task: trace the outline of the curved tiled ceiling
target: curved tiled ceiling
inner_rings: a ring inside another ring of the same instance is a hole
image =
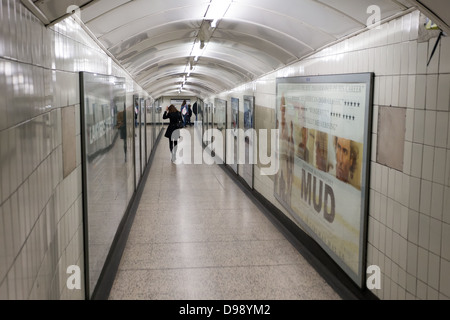
[[[202,98],[228,90],[251,81],[300,59],[331,43],[367,28],[367,22],[372,12],[367,9],[375,4],[380,10],[382,20],[406,12],[412,6],[405,0],[211,0],[97,0],[82,9],[81,19],[93,34],[148,93],[155,99],[161,96],[177,95],[184,81],[182,95],[195,95]],[[219,4],[225,5],[225,13],[219,14],[217,26],[213,25],[212,8]],[[194,58],[201,39],[204,39],[204,48],[196,62]]]

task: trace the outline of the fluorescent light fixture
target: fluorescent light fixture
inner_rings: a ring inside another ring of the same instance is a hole
[[[218,24],[219,19],[215,18],[217,19],[215,19],[211,22],[211,26],[212,28],[216,28],[217,26],[217,22]]]
[[[201,41],[198,41],[198,42],[194,44],[194,47],[192,51],[191,56],[193,56],[197,58],[202,55],[205,48]]]
[[[230,5],[232,1],[233,0],[211,0],[205,19],[212,20],[217,22],[219,20],[223,18]]]

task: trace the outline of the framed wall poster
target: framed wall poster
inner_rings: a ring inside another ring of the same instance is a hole
[[[373,73],[305,77],[277,78],[277,87],[276,128],[280,130],[276,148],[279,170],[275,176],[275,197],[289,212],[292,216],[349,276],[359,287],[363,287],[365,279],[367,210],[368,206],[371,119],[373,99]]]

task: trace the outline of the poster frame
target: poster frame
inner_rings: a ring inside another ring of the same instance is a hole
[[[283,77],[276,79],[276,91],[275,128],[278,129],[278,120],[280,108],[280,84],[366,84],[364,117],[363,148],[363,153],[361,179],[361,188],[359,243],[358,272],[353,271],[324,241],[321,236],[314,232],[306,222],[286,203],[278,195],[274,183],[274,195],[277,200],[301,226],[324,250],[339,266],[359,288],[365,287],[366,275],[367,254],[368,220],[370,179],[370,171],[372,127],[373,100],[374,92],[374,73],[370,72],[362,73],[309,76]]]

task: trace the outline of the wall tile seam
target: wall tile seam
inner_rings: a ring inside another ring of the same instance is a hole
[[[318,57],[307,57],[307,58],[292,63],[291,65],[283,67],[284,68],[291,66],[298,63],[300,68],[304,63],[313,61],[311,62],[315,63],[315,60],[321,59]],[[358,51],[373,49],[371,48],[364,48],[354,51],[346,51],[339,53],[331,54],[325,57],[332,57],[343,54],[347,54]],[[408,40],[399,42],[399,44],[404,43],[417,42],[417,38],[416,40]],[[383,48],[387,46],[388,45],[381,45],[377,47],[374,48]],[[401,73],[397,75],[411,75],[411,73],[404,74]],[[274,72],[280,72],[282,69],[278,70]],[[311,76],[314,74],[310,74]]]
[[[406,238],[402,236],[401,232],[398,232],[388,225],[384,223],[375,217],[371,215],[369,216],[374,220],[379,223],[380,226],[390,230],[392,233],[397,235],[401,237],[400,238],[408,242],[409,242],[407,236]]]
[[[407,271],[403,267],[387,256],[387,255],[372,244],[371,250],[373,250],[372,255],[375,257],[374,255],[376,254],[378,258],[378,255],[382,255],[385,259],[383,260],[385,264],[386,262],[386,260],[397,267],[398,273],[400,273],[400,271],[404,272],[406,276]],[[373,261],[367,261],[370,263],[378,263],[378,262],[374,260],[380,260],[378,259],[372,258]],[[381,271],[385,276],[391,278],[386,272]],[[381,270],[385,270],[383,267]],[[397,281],[400,282],[402,281]]]
[[[0,60],[4,60],[6,62],[15,63],[28,66],[39,68],[44,70],[45,71],[58,71],[62,72],[78,74],[80,72],[78,71],[74,71],[67,69],[59,69],[55,67],[50,67],[43,65],[36,64],[28,62],[22,61],[16,59],[3,56],[0,56]],[[45,82],[44,80],[43,83]]]
[[[27,244],[28,243],[33,241],[32,237],[35,236],[36,232],[38,232],[38,236],[40,231],[39,225],[39,221],[44,215],[47,209],[47,205],[52,205],[52,203],[50,203],[51,199],[54,195],[54,192],[50,197],[45,206],[42,210],[38,215],[35,222],[34,223],[31,227],[30,230],[26,236],[17,253],[16,253],[12,263],[10,267],[14,265],[17,260]],[[59,221],[55,221],[56,225],[60,225],[61,220],[62,220],[73,207],[77,207],[76,206],[75,202],[77,201],[76,199],[67,212],[64,213]],[[11,268],[7,268],[8,272],[7,273],[9,272]],[[79,226],[82,224],[80,221]],[[58,226],[56,229],[60,229]],[[77,231],[74,231],[75,235]],[[56,231],[55,229],[55,233],[56,235]],[[82,219],[79,220],[82,221]],[[73,239],[73,234],[72,237]]]
[[[8,270],[4,279],[0,281],[0,287],[5,284],[5,280],[7,282],[6,285],[9,286],[9,275],[11,271],[14,271],[14,275],[17,276],[15,270],[16,266],[17,268],[16,262],[21,266],[23,261],[18,261],[20,256],[20,259],[23,259],[21,255],[21,254],[25,256],[25,258],[30,256],[29,251],[25,252],[22,252],[17,255],[14,261],[14,262]],[[28,294],[28,298],[30,295],[35,282],[40,279],[39,278],[39,271],[41,270],[41,266],[36,266],[32,265],[31,268],[31,272],[35,274],[29,275],[26,277],[30,279],[29,281],[30,292]],[[44,263],[46,254],[50,250],[48,250],[44,253],[41,265]],[[26,281],[28,282],[26,279],[19,279],[19,281]],[[16,285],[18,281],[13,281],[14,285]],[[29,261],[28,264],[33,264],[33,261]],[[34,260],[36,259],[31,259]]]
[[[408,243],[412,243],[413,244],[418,248],[420,248],[424,250],[429,253],[433,254],[446,261],[450,262],[450,260],[442,256],[442,251],[441,253],[442,245],[441,247],[442,241],[440,241],[440,248],[438,253],[434,250],[424,246],[418,242],[416,243],[402,237],[402,235],[397,232],[393,230],[388,226],[384,224],[374,217],[372,216],[371,218],[376,221],[381,225],[385,227],[386,228],[391,229],[392,232],[396,234],[401,238]],[[377,251],[385,253],[387,253],[378,247],[375,247],[375,243],[370,239],[369,238],[368,243],[371,244]],[[450,226],[450,224],[447,223],[443,221],[440,221],[442,225],[442,224],[446,224]],[[441,226],[441,231],[443,227],[443,226]],[[432,235],[430,233],[430,239]]]
[[[381,250],[378,245],[378,247],[375,247],[375,244],[371,242],[368,242],[374,249],[371,250],[375,250],[380,254],[381,254],[386,258],[387,258],[398,267],[398,269],[406,272],[407,268],[408,267],[402,267],[402,265],[397,262],[399,261],[395,261],[392,256],[392,254],[388,255],[389,254],[385,251],[387,250]],[[372,263],[376,263],[374,260]],[[401,252],[400,250],[399,252]],[[399,259],[398,257],[397,259]]]
[[[312,55],[302,60],[297,61],[293,63],[297,63],[300,61],[304,61],[324,58],[339,55],[358,52],[368,50],[385,48],[397,46],[403,44],[412,44],[416,43],[419,44],[417,37],[412,39],[402,40],[384,44],[377,44],[360,46],[357,48],[345,50],[340,50],[337,48],[340,44],[333,44],[333,45],[323,49],[322,51],[326,50],[329,51],[336,49],[336,51],[328,54],[318,55]],[[352,42],[352,40],[359,40],[354,38],[357,36],[344,40]],[[437,40],[437,37],[431,39]],[[439,48],[440,50],[440,45]]]
[[[52,31],[48,31],[48,36],[52,36],[51,32],[53,32],[56,36],[56,34],[64,38],[73,42],[73,43],[81,45],[86,47],[99,53],[101,53],[106,54],[101,47],[96,44],[92,39],[92,43],[86,42],[81,41],[69,35],[67,35],[59,31],[52,29],[44,29],[44,33],[45,32],[47,32],[45,30],[50,30]],[[84,32],[84,31],[85,30],[81,31]],[[81,28],[80,31],[82,30]]]
[[[447,184],[447,182],[442,182],[436,179],[440,179],[439,177],[437,178],[432,177],[431,179],[429,178],[423,177],[423,172],[418,175],[401,171],[390,167],[371,159],[372,164],[370,165],[376,164],[396,171],[396,172],[401,174],[409,178],[414,178],[422,180],[445,187],[450,187],[450,184]],[[410,142],[419,145],[424,146],[428,146],[434,148],[450,151],[450,149],[438,146],[428,145],[421,143],[416,143],[416,142],[404,140],[407,142]],[[403,205],[405,204],[403,204],[394,198],[390,197],[389,194],[385,194],[378,190],[374,187],[370,187],[369,190],[373,190],[381,194],[386,196],[391,199]],[[434,162],[434,156],[433,159],[433,168],[435,167]],[[445,171],[447,172],[447,168]],[[450,166],[449,169],[450,171]],[[373,179],[372,177],[371,180]]]
[[[67,244],[65,249],[67,250],[70,246],[78,243],[78,239],[77,237],[81,228],[83,228],[83,216],[82,212],[81,214],[75,210],[77,206],[76,203],[73,203],[70,210],[74,210],[71,213],[67,212],[63,215],[66,216],[66,222],[69,226],[70,225],[75,216],[79,215],[80,217],[78,225],[69,230],[73,231],[72,232],[72,234],[68,234]]]
[[[417,243],[409,241],[407,242],[413,244],[418,249],[422,249],[428,253],[429,253],[433,254],[437,256],[441,259],[445,261],[450,262],[450,259],[448,259],[442,256],[442,252],[438,253],[434,252],[433,250],[428,247],[426,247],[419,243],[421,242],[418,239]],[[420,228],[420,221],[419,223],[419,230]],[[431,231],[430,233],[430,238],[431,236]],[[442,241],[439,242],[442,243]],[[419,232],[420,234],[420,229]],[[440,250],[441,252],[441,247]],[[442,227],[441,228],[442,230]],[[442,239],[442,236],[441,237]]]
[[[314,57],[309,57],[303,60],[300,60],[293,63],[299,63],[299,67],[301,67],[303,63],[309,62],[318,63],[328,63],[328,61],[320,61],[322,60],[326,60],[331,58],[335,58],[336,56],[352,54],[353,53],[369,53],[371,49],[372,50],[386,48],[389,46],[378,46],[374,47],[369,47],[361,48],[354,50],[339,52],[331,53],[327,55],[313,58]],[[411,40],[408,41],[399,42],[397,45],[413,43],[417,41]],[[376,62],[377,57],[375,56],[371,59],[367,58],[368,62]],[[395,75],[400,75],[398,74],[392,74]],[[394,43],[393,45],[390,46],[394,46]]]
[[[446,187],[450,187],[450,184],[443,183],[439,181],[436,181],[433,177],[431,180],[423,177],[411,176],[409,177],[420,178],[418,179],[428,182],[432,182],[430,183],[436,184],[440,186]],[[450,149],[445,149],[448,150]]]
[[[39,68],[43,70],[44,72],[46,71],[55,71],[59,72],[70,73],[76,75],[77,75],[81,72],[90,72],[95,73],[98,71],[94,70],[89,70],[81,68],[80,70],[76,71],[72,69],[62,69],[55,66],[56,67],[49,67],[45,65],[41,65],[23,61],[21,61],[17,59],[12,58],[3,56],[0,56],[0,60],[5,60],[5,62],[15,63],[28,66]],[[119,77],[125,77],[123,76],[125,75],[113,72],[110,74],[105,74],[107,75]],[[121,68],[121,66],[117,65],[116,68]],[[45,72],[42,76],[45,77]],[[42,81],[43,84],[46,81]],[[51,82],[54,83],[54,81]]]
[[[10,130],[12,130],[31,122],[34,121],[38,120],[39,117],[49,114],[54,111],[62,108],[75,106],[76,107],[80,105],[78,101],[77,103],[74,104],[64,105],[56,107],[41,106],[40,109],[44,109],[46,110],[41,113],[39,113],[33,116],[33,118],[30,118],[24,121],[19,122],[14,124],[12,124],[8,127],[4,128],[0,130],[0,134],[5,131]]]
[[[58,266],[53,266],[53,273],[47,275],[41,271],[45,271],[44,267],[41,266],[37,272],[37,274],[32,280],[31,291],[30,289],[29,297],[33,296],[37,290],[41,290],[37,287],[47,287],[48,291],[45,292],[46,296],[45,298],[41,298],[41,294],[36,293],[37,296],[40,297],[39,299],[51,299],[52,296],[54,296],[53,288],[54,284],[57,284],[56,280],[60,278],[56,276],[60,275],[59,274]],[[44,281],[48,278],[51,281]]]
[[[15,190],[11,191],[9,195],[0,205],[1,206],[3,206],[6,202],[6,201],[10,200],[13,195],[19,192],[19,191],[25,184],[30,182],[30,178],[34,175],[39,176],[39,174],[41,174],[40,170],[45,170],[45,166],[49,164],[45,163],[48,161],[52,162],[51,161],[51,156],[52,158],[54,152],[58,152],[59,145],[57,145],[46,157],[39,162],[39,163],[28,175],[19,185]],[[44,206],[48,203],[49,199],[48,199]],[[56,186],[52,189],[56,189],[57,186]]]
[[[47,261],[49,255],[47,253],[51,250],[46,250],[48,251],[44,252],[43,260],[41,264],[41,266],[36,267],[36,274],[33,278],[33,276],[34,275],[26,277],[29,279],[21,279],[21,280],[26,282],[29,284],[24,284],[25,286],[29,288],[27,295],[27,299],[30,299],[35,281],[40,279],[49,277],[51,276],[46,273],[42,274],[42,270],[46,270],[43,267],[45,262]]]
[[[374,109],[376,105],[377,107],[382,108],[391,108],[404,109],[408,109],[408,107],[407,106],[403,106],[391,104],[387,105],[388,104],[377,103],[379,104],[374,104]]]
[[[403,281],[395,281],[392,276],[389,275],[385,272],[381,271],[381,275],[385,277],[383,278],[386,280],[390,280],[390,282],[394,283],[406,291],[407,290],[406,286],[406,282],[404,286],[402,283],[399,283]],[[399,270],[405,271],[405,270],[401,268],[401,267],[397,265],[399,268]],[[392,260],[389,259],[391,262],[395,264]]]
[[[59,109],[60,109],[68,107],[74,107],[76,108],[80,106],[79,102],[71,105],[56,107],[48,108],[44,108],[48,110],[44,112],[36,115],[31,118],[30,118],[19,123],[15,124],[10,127],[0,130],[0,134],[6,131],[11,130],[19,129],[21,127],[28,124],[32,124],[32,122],[36,121],[40,121],[38,118],[49,115],[50,115],[51,118],[51,114]],[[57,130],[58,128],[56,127],[52,127],[51,130]],[[57,125],[55,126],[60,125],[60,120],[59,122],[57,118],[58,123],[54,124]],[[56,139],[54,142],[57,141]]]
[[[28,243],[32,243],[34,239],[32,237],[36,237],[36,232],[39,236],[40,229],[37,227],[33,227],[38,224],[40,219],[41,219],[41,215],[36,221],[34,225],[25,237],[25,239],[18,250],[13,259],[11,263],[11,266],[15,264],[20,256],[22,254],[26,254],[29,248],[27,247]],[[11,268],[7,268],[8,270]]]
[[[376,72],[379,70],[374,70],[375,76],[377,78],[381,77],[398,76],[430,76],[443,75],[447,75],[450,73],[448,72],[442,72],[438,70],[434,72],[417,72],[413,73],[409,72],[391,73],[384,73]],[[304,63],[302,62],[313,61],[311,62],[315,62],[317,61],[309,60],[303,60],[300,62],[296,62],[302,64]],[[328,62],[320,62],[320,61],[316,63],[322,63],[326,64]],[[334,57],[337,55],[331,55],[328,57]],[[352,52],[346,52],[348,53],[344,53],[342,54],[347,54]],[[308,76],[308,74],[305,75]],[[340,72],[335,72],[338,73]],[[311,76],[313,75],[312,73]]]
[[[64,263],[63,261],[67,260],[72,254],[68,248],[73,243],[69,243],[67,246],[61,253],[57,259],[58,259],[58,263],[56,265],[52,266],[53,270],[53,272],[49,275],[47,276],[51,277],[50,285],[52,282],[59,283],[62,291],[65,287],[65,283],[60,283],[60,279],[66,276],[67,276],[67,274],[63,268],[61,271],[61,263],[65,264]],[[44,258],[39,268],[38,275],[43,273],[40,272],[42,271],[46,272],[45,271],[45,255]],[[76,262],[80,261],[83,255],[83,251],[82,253],[81,251],[79,257],[75,258],[78,260]],[[39,276],[37,276],[35,280],[36,281],[38,280]],[[47,257],[47,252],[49,252],[49,250],[47,250],[45,254]],[[51,254],[50,256],[49,254],[49,259],[52,258]]]
[[[373,191],[378,193],[380,195],[384,196],[388,199],[393,201],[402,206],[411,209],[415,209],[410,207],[409,201],[408,200],[408,204],[402,203],[402,200],[395,199],[395,197],[391,197],[389,193],[384,193],[379,190],[376,189],[378,188],[371,187],[370,186],[369,191]],[[437,182],[431,180],[425,179],[404,173],[400,171],[401,174],[409,178],[414,178],[425,181],[426,182],[430,182],[439,186],[445,187],[449,187],[449,185],[447,185]]]
[[[438,284],[437,288],[432,285],[429,284],[429,278],[428,280],[429,274],[428,270],[427,272],[427,279],[421,279],[419,276],[417,277],[416,278],[417,283],[419,284],[419,282],[423,285],[427,287],[427,289],[431,289],[436,291],[444,296],[446,295],[441,291],[440,286],[440,280],[438,280]],[[423,299],[427,299],[429,298],[425,298]]]

